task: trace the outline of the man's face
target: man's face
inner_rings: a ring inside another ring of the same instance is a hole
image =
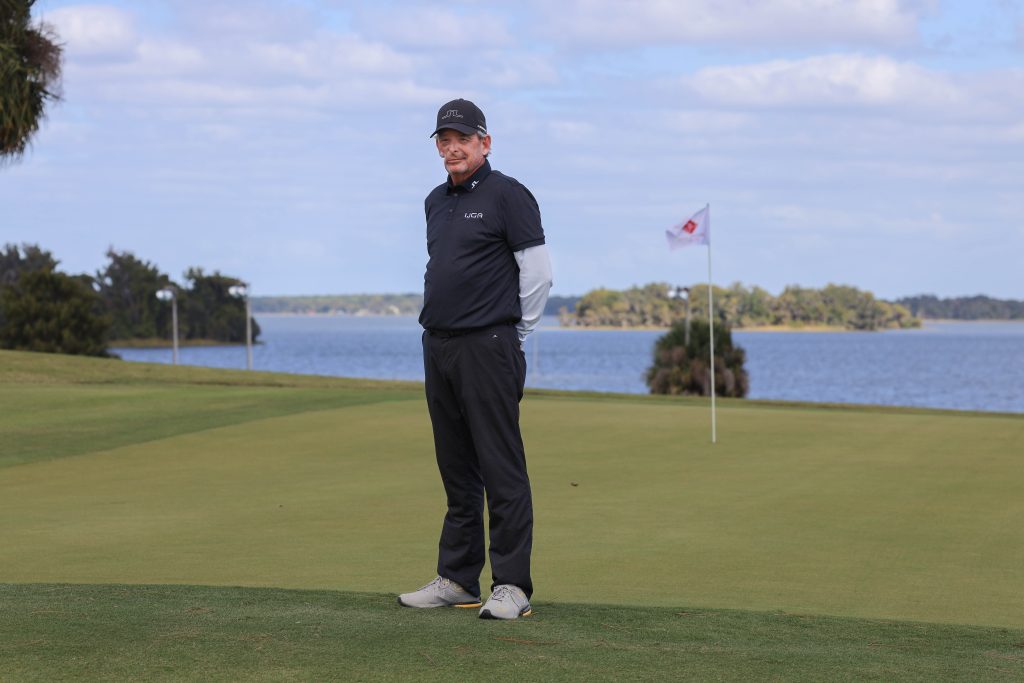
[[[444,159],[445,168],[451,176],[453,181],[457,184],[467,179],[483,164],[490,149],[491,141],[490,136],[481,137],[475,134],[468,134],[452,129],[443,129],[436,137],[436,145],[439,153]]]

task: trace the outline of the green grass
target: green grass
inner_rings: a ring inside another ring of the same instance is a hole
[[[916,681],[961,680],[1018,681],[1024,674],[1024,631],[736,611],[630,607],[537,601],[535,616],[513,623],[482,622],[470,611],[452,609],[424,611],[400,608],[390,595],[341,592],[206,587],[17,585],[0,587],[0,677],[22,681],[143,680],[247,681],[330,680],[361,681],[603,681],[726,680],[833,681],[837,680]]]
[[[0,467],[105,450],[233,424],[249,422],[270,417],[361,404],[413,399],[422,395],[421,386],[407,382],[372,382],[359,380],[223,370],[212,372],[204,368],[163,366],[46,354],[0,352],[0,431],[5,443],[0,452]]]
[[[723,401],[719,413],[719,444],[709,444],[707,406],[701,400],[531,392],[523,403],[523,422],[536,507],[535,570],[538,618],[500,630],[463,614],[401,611],[385,597],[430,579],[443,504],[420,385],[159,366],[0,351],[0,583],[0,666],[0,681],[32,679],[34,661],[43,680],[111,667],[100,679],[194,678],[312,680],[349,666],[355,681],[393,678],[451,679],[454,670],[430,660],[434,652],[464,654],[475,663],[521,661],[525,677],[545,681],[544,672],[594,671],[575,678],[663,679],[677,665],[701,678],[824,679],[843,678],[908,679],[1021,677],[1024,616],[1019,600],[1024,551],[1024,416]],[[189,629],[182,601],[215,611],[205,635],[176,642],[160,634]],[[317,604],[320,644],[286,630],[287,613]],[[495,633],[527,633],[523,640],[557,641],[557,646],[495,640]],[[236,661],[229,644],[245,652],[266,646],[266,656]],[[347,615],[379,639],[348,633]],[[137,649],[117,649],[127,630],[138,638]],[[54,599],[78,606],[64,611],[43,604]],[[361,642],[357,650],[336,647],[338,640]],[[701,614],[697,628],[677,613]]]

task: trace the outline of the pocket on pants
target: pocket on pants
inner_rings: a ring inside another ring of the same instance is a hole
[[[509,346],[512,359],[512,365],[515,370],[518,390],[517,394],[519,400],[522,400],[524,393],[527,370],[527,365],[525,353],[520,344],[517,330],[514,326],[509,329],[511,329]]]

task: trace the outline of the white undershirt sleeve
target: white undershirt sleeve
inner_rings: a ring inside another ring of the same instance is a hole
[[[519,275],[520,299],[522,318],[517,325],[519,340],[522,344],[538,323],[543,313],[552,284],[552,270],[547,246],[542,244],[514,252],[520,273]]]

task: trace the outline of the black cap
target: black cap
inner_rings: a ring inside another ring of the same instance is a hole
[[[483,113],[473,102],[463,99],[455,99],[443,105],[439,110],[437,116],[437,126],[431,137],[446,129],[452,129],[469,134],[476,133],[487,134],[486,121]]]

